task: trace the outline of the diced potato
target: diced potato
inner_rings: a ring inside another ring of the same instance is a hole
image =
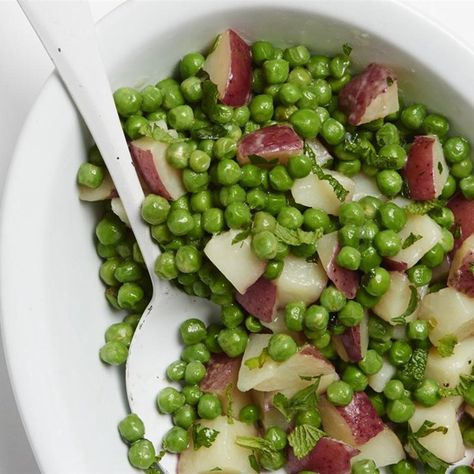
[[[310,174],[302,179],[295,179],[291,192],[296,203],[309,207],[319,208],[332,215],[339,215],[339,208],[342,203],[338,198],[333,188],[329,182],[325,180],[320,180],[315,174]],[[351,201],[355,186],[351,179],[340,173],[330,170],[324,170],[325,173],[334,177],[348,192],[344,202]]]
[[[438,352],[436,348],[432,348],[429,352],[425,374],[425,377],[434,379],[442,386],[448,388],[453,388],[457,386],[460,380],[460,375],[470,375],[474,361],[474,337],[465,339],[454,347],[453,354],[448,357],[442,357]]]
[[[219,468],[218,472],[225,474],[256,474],[250,465],[248,459],[249,453],[248,449],[238,446],[235,442],[236,436],[257,436],[257,431],[254,425],[246,424],[236,420],[231,424],[229,424],[226,416],[220,416],[213,420],[199,420],[198,422],[202,425],[219,432],[215,440],[209,448],[202,448],[194,450],[191,442],[189,448],[180,454],[179,458],[177,474],[213,474]]]
[[[79,198],[83,201],[92,202],[110,199],[116,196],[115,186],[108,172],[106,172],[103,180],[100,186],[96,188],[90,188],[82,185],[78,185],[79,193]]]
[[[114,214],[117,215],[122,222],[129,227],[130,227],[130,223],[121,199],[119,197],[115,197],[111,199],[111,208]]]
[[[240,242],[233,244],[233,240],[239,232],[238,230],[229,230],[229,231],[214,235],[209,241],[205,247],[204,252],[209,259],[224,275],[229,280],[239,293],[243,294],[263,273],[266,265],[264,261],[259,260],[252,250],[250,236]]]
[[[426,420],[433,422],[437,426],[442,426],[447,428],[447,432],[444,434],[440,432],[434,432],[418,439],[419,443],[443,461],[450,463],[456,462],[463,458],[465,451],[461,434],[456,416],[456,411],[452,402],[448,399],[443,399],[434,406],[429,408],[420,406],[417,406],[414,414],[409,421],[409,425],[413,432],[416,432]]]
[[[472,235],[464,241],[459,249],[455,253],[449,273],[448,282],[448,286],[454,288],[470,297],[474,297],[474,274],[472,270],[474,263],[474,235]]]
[[[386,293],[381,298],[377,304],[373,308],[373,312],[382,319],[393,325],[397,324],[392,319],[404,314],[409,306],[410,300],[412,295],[411,284],[408,278],[404,273],[396,272],[390,272],[390,287]],[[416,310],[405,319],[408,321],[413,320]]]
[[[376,392],[381,393],[384,389],[386,385],[394,376],[396,372],[396,368],[384,357],[382,368],[376,373],[368,377],[368,382],[370,387]]]
[[[467,296],[459,292],[453,288],[447,287],[437,292],[426,295],[421,302],[417,317],[429,322],[430,328],[429,336],[432,343],[436,346],[440,339],[447,335],[454,335],[459,341],[468,337],[474,334],[474,299]]]
[[[277,305],[281,308],[285,307],[289,302],[296,301],[302,301],[306,304],[312,303],[318,299],[327,283],[327,277],[322,267],[319,263],[306,261],[306,259],[289,254],[284,260],[284,266],[281,275],[274,282],[277,288]]]

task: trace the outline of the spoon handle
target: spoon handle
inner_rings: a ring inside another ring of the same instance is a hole
[[[84,1],[51,1],[17,0],[21,7],[55,65],[62,80],[93,136],[106,164],[124,206],[125,210],[149,271],[153,276],[153,265],[158,251],[156,246],[152,243],[148,227],[141,218],[140,210],[144,195],[136,173],[115,107],[110,86],[97,44],[95,30],[88,3]]]

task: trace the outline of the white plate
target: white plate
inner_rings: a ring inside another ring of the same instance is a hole
[[[34,453],[43,472],[54,473],[108,473],[133,472],[126,459],[126,447],[119,438],[115,424],[127,413],[122,371],[101,364],[97,355],[106,327],[119,319],[109,309],[103,298],[103,288],[97,277],[99,261],[93,246],[93,233],[96,214],[93,208],[78,201],[75,186],[76,169],[85,157],[89,137],[57,78],[52,75],[32,110],[19,140],[5,191],[1,216],[0,274],[3,335],[8,365],[16,397]],[[354,47],[353,57],[359,65],[375,60],[392,66],[397,70],[405,94],[429,105],[433,109],[450,117],[453,129],[474,139],[471,116],[474,106],[474,56],[470,51],[438,27],[402,6],[391,2],[314,2],[274,0],[240,1],[236,7],[231,2],[170,0],[161,2],[129,2],[109,15],[98,27],[102,49],[113,87],[124,85],[140,86],[166,76],[184,53],[209,46],[215,33],[230,25],[250,39],[264,38],[284,43],[305,43],[320,51],[335,53],[345,41]],[[179,349],[170,342],[170,347],[163,348],[163,356],[171,361]]]

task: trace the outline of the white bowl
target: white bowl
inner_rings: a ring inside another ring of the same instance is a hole
[[[97,357],[106,327],[119,319],[109,309],[103,297],[103,288],[97,277],[99,261],[94,249],[93,234],[96,215],[94,208],[78,201],[75,183],[76,170],[84,158],[91,139],[57,77],[52,75],[31,112],[18,143],[7,183],[1,216],[0,274],[3,334],[9,370],[20,411],[37,460],[44,473],[110,473],[133,472],[126,459],[126,447],[119,438],[116,426],[127,410],[122,371],[102,365]],[[389,2],[255,0],[235,2],[169,0],[157,2],[130,2],[120,7],[99,24],[98,29],[103,54],[114,88],[123,85],[141,86],[167,76],[175,67],[179,58],[187,52],[207,47],[217,32],[231,25],[250,40],[265,38],[281,44],[303,43],[325,53],[337,53],[344,42],[353,45],[353,58],[359,66],[375,60],[391,66],[397,71],[404,96],[427,104],[432,109],[449,117],[454,130],[473,139],[472,114],[474,107],[474,54],[440,28],[400,4]],[[170,347],[163,348],[163,356],[171,361],[178,348],[170,341]]]

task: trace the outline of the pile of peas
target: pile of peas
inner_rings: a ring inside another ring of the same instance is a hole
[[[257,318],[247,313],[235,302],[233,286],[204,255],[203,248],[212,236],[232,228],[251,234],[253,252],[266,263],[265,278],[278,279],[283,269],[283,260],[289,253],[308,259],[316,258],[316,244],[287,245],[273,233],[277,224],[291,230],[337,232],[340,246],[337,262],[343,268],[361,273],[361,285],[354,300],[348,300],[333,284],[324,289],[318,302],[309,306],[297,301],[288,304],[283,313],[289,334],[300,333],[334,363],[341,378],[327,387],[327,397],[335,406],[349,405],[355,392],[366,391],[381,418],[399,427],[398,433],[403,440],[407,422],[415,411],[415,402],[430,408],[441,399],[441,389],[433,379],[415,380],[403,371],[418,349],[427,350],[430,346],[427,321],[414,320],[406,325],[403,338],[394,336],[393,327],[374,315],[369,316],[369,350],[359,363],[345,363],[338,357],[331,340],[362,321],[366,309],[373,308],[390,287],[390,278],[382,259],[395,256],[407,243],[398,236],[408,220],[407,211],[393,202],[372,196],[342,204],[337,218],[318,208],[307,208],[294,202],[289,192],[295,180],[310,174],[313,160],[305,154],[289,158],[288,163],[265,167],[250,163],[241,165],[235,160],[238,141],[243,135],[275,123],[289,123],[303,139],[318,137],[335,158],[324,165],[350,177],[362,172],[374,178],[381,193],[389,199],[406,195],[401,172],[405,164],[410,143],[418,134],[435,134],[440,138],[450,173],[440,198],[445,201],[459,191],[468,199],[474,199],[474,178],[468,139],[449,135],[450,124],[444,116],[429,112],[423,104],[403,105],[399,112],[355,128],[338,108],[337,94],[351,79],[349,54],[332,56],[312,55],[303,44],[281,50],[265,40],[252,44],[252,98],[248,106],[232,107],[217,103],[212,108],[204,107],[206,75],[201,71],[206,57],[199,53],[186,54],[179,63],[179,78],[167,78],[140,91],[129,87],[118,89],[113,96],[126,136],[132,140],[142,137],[151,123],[162,121],[178,132],[178,139],[168,145],[166,159],[170,165],[180,170],[187,194],[172,202],[151,193],[146,197],[141,212],[162,252],[155,265],[156,275],[175,282],[188,294],[208,298],[221,306],[220,322],[207,325],[196,319],[186,320],[179,329],[184,348],[180,358],[167,368],[168,381],[181,384],[181,388],[167,387],[158,394],[156,402],[159,412],[172,415],[174,426],[163,438],[163,449],[178,454],[189,446],[189,430],[198,418],[211,420],[224,413],[221,401],[214,393],[204,393],[199,387],[212,354],[223,352],[230,357],[240,357],[245,350],[249,333],[259,333],[265,329]],[[130,341],[141,313],[150,298],[150,283],[136,242],[127,227],[108,209],[96,227],[97,251],[103,262],[99,270],[110,305],[131,314],[107,329],[100,357],[104,362],[118,366],[126,361]],[[432,281],[434,271],[454,247],[453,212],[442,204],[428,213],[442,228],[442,238],[407,274],[412,285],[437,290],[445,284]],[[144,436],[143,423],[132,413],[119,424],[120,435],[130,444],[129,459],[133,466],[147,470],[155,461],[155,448]],[[93,189],[101,185],[107,173],[97,148],[92,147],[88,160],[78,171],[78,183]],[[288,359],[299,350],[294,336],[284,333],[274,333],[267,348],[268,357],[280,363]],[[286,461],[287,434],[278,427],[270,427],[263,435],[281,455],[277,461],[259,457],[263,469],[278,470]],[[398,369],[396,374],[386,385],[382,393],[373,392],[367,379],[382,368],[384,356]],[[363,145],[378,155],[377,167],[362,154],[345,146],[348,134],[356,134]],[[322,419],[316,407],[296,414],[294,425],[309,424],[320,428]],[[257,405],[248,405],[234,415],[246,423],[258,423],[261,416]],[[378,472],[373,461],[363,460],[353,465],[353,474],[370,474]],[[417,473],[415,463],[405,459],[389,469],[395,474]],[[474,425],[468,420],[461,424],[466,445],[474,446]],[[196,130],[214,130],[219,125],[219,137],[194,139]],[[464,398],[467,404],[474,405],[473,383]],[[453,470],[457,474],[472,472],[466,465]]]

